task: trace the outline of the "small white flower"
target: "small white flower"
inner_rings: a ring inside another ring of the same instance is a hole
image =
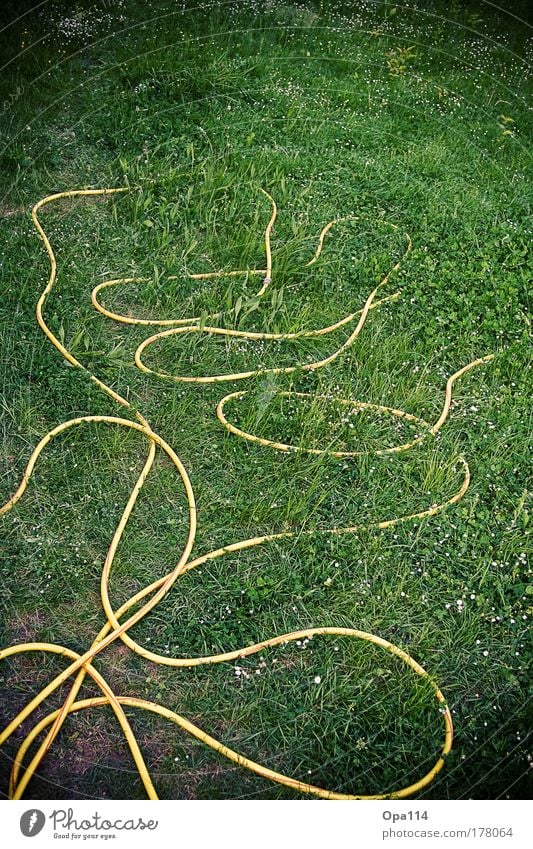
[[[317,683],[317,685],[321,683],[321,676],[317,675],[318,676],[315,676],[313,680],[316,685]]]

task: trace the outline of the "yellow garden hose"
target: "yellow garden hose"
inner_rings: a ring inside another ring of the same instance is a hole
[[[112,539],[102,568],[101,599],[107,619],[90,648],[80,655],[66,647],[42,642],[19,644],[0,651],[0,660],[26,652],[41,651],[64,656],[70,664],[28,703],[0,734],[0,746],[53,692],[75,675],[71,689],[62,707],[37,722],[24,739],[13,762],[9,790],[10,797],[19,800],[70,712],[110,704],[122,729],[149,799],[158,797],[123,706],[146,710],[167,718],[228,759],[264,777],[301,792],[329,799],[378,799],[407,797],[427,786],[442,768],[452,745],[453,733],[452,721],[443,694],[427,672],[406,652],[380,637],[351,628],[334,627],[310,628],[273,637],[249,646],[206,657],[174,658],[149,651],[130,637],[127,631],[156,607],[180,575],[208,561],[272,541],[296,537],[303,531],[274,533],[242,540],[191,559],[196,531],[196,511],[194,493],[185,467],[170,445],[156,433],[135,406],[84,367],[55,336],[43,319],[43,309],[58,274],[54,251],[38,217],[39,210],[49,203],[72,197],[116,194],[127,189],[94,189],[62,192],[42,198],[32,209],[32,219],[49,255],[50,271],[48,282],[37,303],[37,321],[47,337],[71,365],[82,369],[95,384],[134,415],[137,421],[113,416],[82,416],[62,423],[47,433],[31,454],[17,491],[0,510],[0,516],[10,510],[22,497],[41,452],[55,436],[83,423],[97,423],[130,428],[144,435],[149,445],[146,461],[134,485]],[[135,654],[166,666],[187,667],[224,662],[246,657],[263,649],[314,636],[354,637],[377,645],[402,660],[415,673],[430,682],[441,708],[444,724],[444,739],[438,760],[429,772],[410,786],[370,796],[338,793],[277,773],[233,751],[178,714],[159,705],[141,699],[117,695],[92,663],[94,657],[119,637]],[[135,318],[108,311],[98,300],[99,291],[116,285],[148,282],[146,278],[122,278],[104,282],[94,288],[91,297],[94,307],[106,316],[125,324],[173,326],[148,338],[136,349],[135,362],[142,371],[180,382],[209,383],[238,380],[266,373],[284,374],[316,370],[334,361],[355,342],[371,309],[399,295],[398,291],[377,301],[375,297],[401,263],[397,262],[368,296],[362,308],[326,328],[285,334],[250,332],[203,325],[200,318],[147,319]],[[188,503],[189,527],[183,550],[174,568],[166,575],[139,591],[114,612],[109,597],[109,578],[118,545],[142,487],[152,467],[158,448],[172,460],[182,481]],[[140,354],[155,340],[182,333],[204,333],[250,339],[293,339],[324,336],[360,317],[354,329],[341,346],[324,359],[296,366],[199,377],[152,372],[143,362]],[[442,413],[434,425],[401,410],[347,399],[337,399],[338,403],[392,414],[418,424],[426,432],[403,445],[369,452],[332,451],[276,442],[245,432],[229,422],[223,409],[228,402],[241,399],[247,392],[233,392],[221,399],[217,408],[218,419],[229,432],[255,443],[282,451],[295,451],[349,458],[366,452],[380,455],[408,450],[429,435],[436,434],[449,416],[453,383],[472,367],[493,359],[491,354],[466,365],[448,379]],[[390,518],[369,524],[302,532],[338,535],[363,530],[388,528],[402,522],[432,516],[462,498],[471,480],[467,460],[459,458],[464,477],[459,490],[444,502],[412,514]],[[226,276],[264,276],[257,297],[261,297],[272,282],[272,258],[270,237],[277,213],[275,201],[261,189],[271,204],[271,214],[265,233],[266,269],[220,271],[188,275],[192,279],[208,279]],[[101,697],[76,700],[87,673],[103,692]],[[323,229],[309,267],[320,258],[325,237],[334,224],[354,218],[332,220]],[[30,761],[24,766],[27,755],[43,732],[47,732]],[[281,394],[308,399],[309,394],[293,392]],[[404,256],[412,249],[409,235]],[[208,316],[217,319],[223,311]]]

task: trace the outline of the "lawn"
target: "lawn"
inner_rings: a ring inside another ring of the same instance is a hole
[[[93,662],[118,696],[143,698],[177,712],[228,747],[275,771],[340,794],[392,793],[419,780],[437,762],[444,738],[443,714],[431,682],[443,691],[456,732],[443,768],[418,799],[528,798],[528,637],[531,597],[527,566],[530,325],[527,300],[530,187],[528,51],[532,44],[522,5],[448,2],[172,2],[168,0],[101,0],[45,3],[7,3],[1,14],[0,78],[1,446],[0,505],[9,500],[39,439],[62,422],[80,416],[143,417],[180,457],[195,493],[198,527],[191,559],[261,534],[281,537],[206,561],[182,575],[158,605],[127,632],[136,643],[163,657],[204,657],[232,651],[290,632],[325,627],[369,632],[405,651],[429,673],[430,682],[378,645],[337,634],[316,634],[220,663],[180,669],[152,662],[116,638]],[[105,623],[99,585],[108,546],[149,451],[146,436],[117,424],[85,423],[58,435],[43,452],[23,498],[0,518],[2,603],[0,647],[29,642],[55,643],[83,655]],[[24,794],[29,798],[144,798],[145,792],[118,723],[108,705],[71,713]],[[311,799],[244,769],[161,717],[129,706],[124,707],[160,799]],[[114,610],[174,568],[186,543],[189,512],[183,484],[168,456],[159,450],[115,555],[109,595]],[[1,660],[1,729],[67,664],[54,654],[28,652]],[[35,319],[35,305],[49,278],[50,262],[31,220],[31,206],[52,192],[123,187],[122,193],[60,199],[42,208],[39,216],[57,258],[58,277],[43,310],[51,331],[84,368],[75,368],[46,340]],[[97,295],[108,312],[146,320],[195,318],[190,331],[158,338],[142,352],[146,373],[134,365],[137,346],[166,327],[119,323],[94,310],[90,292],[99,282],[125,279]],[[495,354],[454,382],[450,412],[442,427],[403,452],[376,453],[415,439],[421,422],[342,400],[402,410],[433,425],[442,413],[447,379],[465,364]],[[64,683],[0,749],[0,794],[7,796],[12,759],[36,721],[60,707],[70,690]],[[344,346],[359,317],[324,335],[309,335],[361,310],[372,291],[399,261],[352,344],[321,368],[308,368]],[[376,527],[387,520],[419,514],[453,499],[464,479],[464,456],[472,478],[464,497],[429,516]],[[278,206],[271,238],[272,281],[260,297],[267,227],[272,203]],[[221,398],[234,392],[223,411],[231,425],[264,441],[249,441],[223,429],[216,413]],[[257,339],[205,332],[209,326],[246,333],[299,334],[295,339]],[[175,376],[229,375],[249,371],[251,378],[210,383],[176,381]],[[92,373],[131,404],[121,407],[89,378]],[[335,218],[318,257],[311,265],[322,229]],[[79,698],[101,692],[87,679]],[[265,441],[316,450],[281,451]],[[244,273],[193,278],[223,270]]]

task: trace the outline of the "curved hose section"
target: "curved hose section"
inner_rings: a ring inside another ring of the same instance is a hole
[[[387,284],[391,275],[399,269],[402,261],[411,252],[412,244],[409,234],[405,234],[407,244],[402,258],[386,274],[366,299],[363,308],[326,327],[294,333],[262,333],[229,329],[199,324],[173,328],[156,333],[145,340],[139,345],[135,353],[135,363],[142,372],[184,383],[200,383],[204,384],[240,380],[267,374],[279,375],[300,372],[314,371],[332,363],[353,345],[365,324],[370,309],[399,295],[398,292],[376,302],[376,297],[381,288]],[[141,357],[144,350],[158,340],[172,336],[188,333],[202,333],[226,337],[233,337],[253,341],[266,339],[287,341],[320,337],[332,333],[344,325],[352,322],[359,315],[359,320],[353,331],[341,345],[328,356],[320,360],[291,366],[262,369],[254,369],[243,372],[203,376],[180,376],[154,370],[145,365]],[[320,256],[325,236],[334,224],[345,221],[358,220],[356,216],[348,218],[340,218],[332,221],[321,230],[317,248],[313,257],[306,265],[311,266]],[[388,222],[383,222],[395,230],[397,226]]]
[[[101,599],[107,620],[87,651],[82,654],[54,644],[37,642],[17,645],[0,651],[0,660],[26,652],[40,651],[60,655],[71,662],[18,713],[0,735],[0,746],[47,698],[69,679],[75,678],[63,706],[34,724],[20,746],[11,771],[9,798],[20,799],[70,712],[110,704],[118,720],[149,799],[158,799],[157,794],[123,706],[138,708],[163,716],[237,765],[297,791],[327,799],[378,799],[407,797],[427,786],[442,768],[453,741],[452,719],[443,694],[431,677],[408,653],[378,636],[350,628],[330,627],[305,629],[269,638],[248,646],[205,657],[175,658],[149,651],[130,637],[127,631],[153,610],[182,574],[218,557],[278,540],[319,533],[337,535],[359,531],[389,528],[399,523],[432,516],[461,499],[469,486],[470,472],[466,459],[459,457],[464,479],[458,491],[445,501],[415,513],[364,525],[273,533],[242,540],[191,559],[196,531],[196,510],[194,494],[185,466],[169,444],[159,436],[130,402],[84,367],[52,332],[43,317],[43,309],[57,277],[56,255],[37,215],[42,207],[54,201],[81,196],[110,195],[128,190],[119,188],[64,191],[45,197],[32,209],[32,220],[44,244],[50,263],[49,280],[36,305],[37,322],[49,340],[70,364],[83,370],[92,382],[136,417],[137,421],[113,416],[82,416],[60,424],[43,437],[30,456],[18,489],[0,509],[0,516],[12,509],[25,492],[39,456],[53,438],[78,425],[96,423],[131,428],[148,440],[148,454],[112,538],[102,570]],[[134,652],[151,661],[168,666],[189,667],[230,661],[302,638],[329,635],[357,639],[373,643],[403,661],[414,673],[430,682],[444,720],[444,736],[440,756],[431,770],[413,785],[371,796],[338,793],[277,773],[228,748],[182,716],[161,706],[138,698],[117,695],[93,665],[93,658],[118,638]],[[362,308],[327,327],[287,334],[252,332],[201,326],[200,318],[174,319],[136,319],[109,311],[98,302],[99,290],[122,283],[147,282],[145,278],[123,278],[103,283],[93,289],[91,300],[98,311],[120,323],[147,325],[182,325],[153,335],[136,350],[135,361],[142,371],[181,382],[208,383],[243,379],[267,372],[281,374],[319,369],[334,361],[355,342],[371,309],[398,296],[398,292],[376,301],[375,297],[401,263],[397,262],[368,296]],[[188,505],[189,527],[182,552],[175,566],[164,576],[142,589],[115,611],[109,599],[109,581],[115,554],[140,492],[150,472],[157,450],[163,451],[173,463],[182,482]],[[291,339],[324,336],[360,317],[354,329],[344,343],[325,359],[297,366],[198,377],[170,375],[151,371],[141,360],[142,351],[155,340],[171,335],[196,332],[250,339]],[[339,403],[388,413],[415,423],[426,432],[403,445],[370,452],[379,455],[405,451],[439,430],[449,416],[453,383],[472,367],[493,359],[491,354],[470,363],[448,378],[442,414],[433,425],[413,415],[397,409],[346,399],[334,399]],[[270,440],[243,431],[227,420],[224,407],[229,401],[243,398],[248,392],[232,392],[220,400],[216,415],[227,431],[246,440],[281,451],[296,451],[342,458],[354,457],[366,452],[317,450]],[[188,275],[191,279],[207,279],[232,276],[265,275],[258,296],[262,295],[272,282],[271,231],[277,215],[276,203],[262,190],[271,203],[271,214],[265,233],[266,270],[223,271]],[[101,697],[76,700],[87,673],[103,692]],[[315,253],[307,265],[312,265],[319,259],[326,235],[334,224],[355,218],[331,220],[321,231]],[[24,762],[41,735],[45,735],[27,766]],[[295,392],[282,394],[301,398],[324,397]],[[411,250],[411,238],[407,235],[406,256]]]
[[[120,285],[129,284],[141,284],[151,282],[149,278],[128,277],[130,278],[118,278],[102,282],[92,289],[91,296],[91,301],[95,309],[107,317],[119,322],[126,324],[149,326],[155,325],[160,326],[182,325],[201,321],[201,317],[195,317],[172,319],[145,319],[128,316],[108,310],[99,302],[98,295],[100,291]],[[206,280],[224,277],[241,277],[264,275],[262,285],[256,294],[256,298],[262,296],[272,281],[272,257],[270,237],[272,228],[277,216],[277,207],[273,198],[265,190],[260,190],[271,203],[271,215],[264,236],[266,263],[266,269],[253,269],[222,271],[202,273],[187,273],[186,278],[193,280]],[[206,317],[209,318],[219,318],[223,312],[217,312]],[[173,280],[180,279],[175,275],[171,275],[166,279]],[[321,249],[321,244],[319,244],[318,255]]]

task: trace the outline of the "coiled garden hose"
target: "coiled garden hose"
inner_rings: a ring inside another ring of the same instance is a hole
[[[32,727],[20,746],[11,768],[9,798],[20,799],[70,712],[110,705],[118,719],[149,799],[159,798],[123,707],[143,709],[166,718],[236,764],[297,791],[327,799],[379,799],[408,797],[426,787],[439,773],[452,746],[453,730],[451,715],[442,692],[430,676],[407,652],[378,636],[354,629],[339,627],[308,628],[276,636],[248,646],[205,657],[175,658],[152,652],[131,638],[128,631],[154,608],[183,573],[226,554],[301,535],[301,531],[274,533],[242,540],[191,559],[196,530],[196,510],[194,493],[185,467],[171,446],[151,428],[150,424],[131,403],[88,370],[53,333],[43,318],[43,309],[57,277],[56,257],[37,214],[45,205],[68,198],[112,195],[129,190],[116,188],[65,191],[44,197],[32,209],[32,220],[46,248],[50,264],[49,280],[36,305],[37,322],[49,340],[70,364],[85,371],[90,380],[137,419],[100,415],[78,417],[60,424],[46,434],[32,452],[18,489],[0,510],[0,516],[12,509],[23,495],[40,454],[54,437],[73,427],[93,422],[130,428],[146,437],[149,452],[123,511],[106,555],[101,578],[101,600],[107,620],[90,647],[83,655],[56,644],[34,642],[18,644],[0,651],[0,660],[26,652],[47,652],[65,657],[69,664],[19,712],[0,735],[0,746],[63,683],[74,677],[71,689],[61,708],[44,717]],[[430,682],[443,717],[444,739],[437,762],[423,777],[406,787],[374,795],[361,795],[338,793],[280,774],[230,749],[179,714],[160,705],[138,698],[117,695],[91,661],[118,637],[135,653],[160,665],[185,667],[219,663],[246,657],[266,648],[320,635],[353,638],[373,643],[403,661],[413,672]],[[121,278],[96,285],[91,295],[93,306],[106,316],[124,324],[172,326],[146,339],[137,349],[134,360],[141,371],[179,382],[208,383],[239,380],[265,373],[283,374],[320,369],[335,360],[353,345],[363,327],[369,311],[385,301],[398,297],[399,291],[376,301],[377,295],[400,264],[399,260],[368,296],[362,308],[328,327],[294,333],[262,333],[228,329],[212,325],[206,326],[200,317],[160,319],[135,318],[108,311],[97,299],[100,292],[115,285],[148,282],[147,278]],[[173,570],[132,596],[115,612],[109,599],[109,579],[115,553],[142,487],[152,467],[158,448],[172,461],[182,481],[188,503],[189,527],[183,550]],[[150,370],[141,359],[142,352],[157,339],[183,333],[204,333],[253,340],[273,339],[282,340],[324,336],[359,318],[354,329],[341,346],[323,360],[287,367],[205,376],[178,376]],[[319,450],[272,441],[241,430],[226,419],[225,406],[229,401],[241,399],[247,392],[233,392],[221,399],[217,408],[218,419],[229,432],[249,441],[281,451],[295,451],[349,458],[364,453],[383,455],[407,450],[428,436],[436,434],[449,416],[453,383],[467,371],[494,358],[492,354],[473,361],[448,378],[441,416],[433,425],[401,410],[342,398],[338,403],[387,413],[416,423],[426,432],[407,443],[370,452]],[[469,485],[471,475],[465,458],[460,458],[464,478],[458,491],[446,501],[419,512],[364,525],[334,527],[324,531],[302,531],[336,535],[377,528],[384,529],[406,521],[428,517],[461,500]],[[246,275],[263,277],[257,296],[261,297],[272,283],[272,260],[270,236],[277,212],[274,200],[264,191],[271,204],[271,216],[265,232],[266,269],[189,274],[192,280]],[[102,691],[102,696],[78,700],[78,695],[87,673]],[[353,219],[334,219],[323,228],[309,266],[318,260],[328,231],[340,221]],[[24,765],[31,748],[46,731],[30,761]],[[305,393],[281,393],[298,397],[312,397]],[[409,235],[404,256],[412,250]],[[212,320],[223,315],[219,312],[207,317]],[[143,605],[130,614],[142,601]]]

